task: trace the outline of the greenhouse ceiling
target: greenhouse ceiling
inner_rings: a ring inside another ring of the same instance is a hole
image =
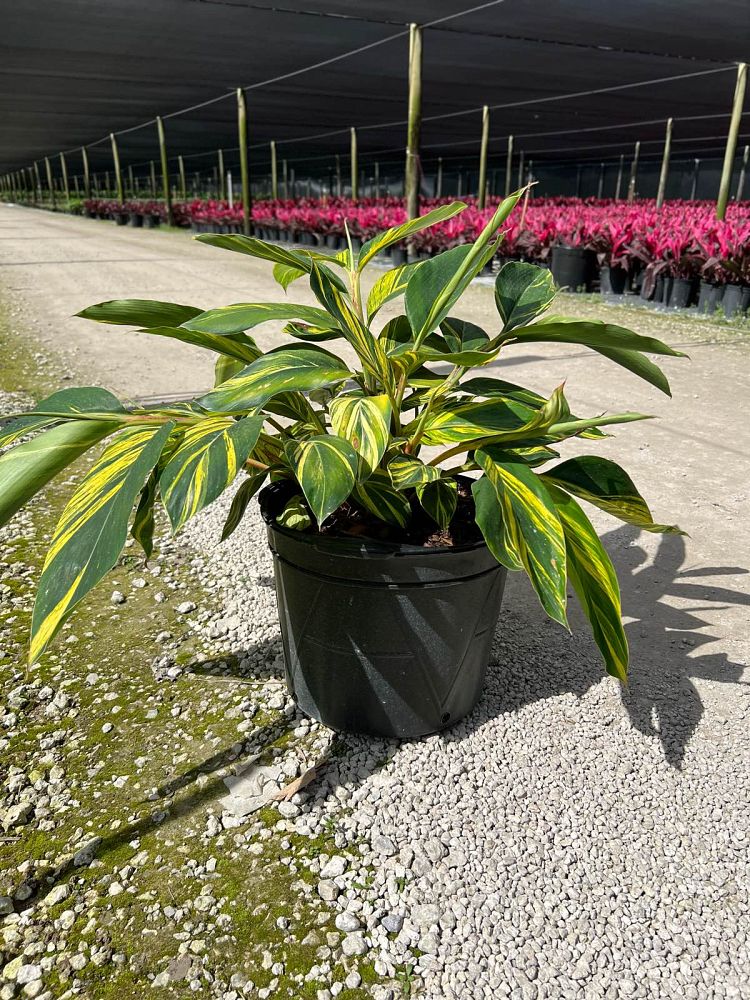
[[[515,136],[516,149],[543,161],[612,159],[641,139],[643,157],[660,155],[666,117],[674,117],[673,154],[718,155],[724,144],[735,81],[735,63],[750,51],[748,0],[633,0],[618,5],[595,0],[538,3],[531,0],[498,0],[457,16],[471,6],[470,0],[420,0],[408,3],[343,0],[288,0],[284,6],[235,0],[2,0],[0,51],[0,171],[14,170],[42,157],[70,150],[75,172],[78,147],[89,144],[93,169],[104,167],[112,157],[107,134],[118,131],[122,163],[139,169],[158,154],[155,115],[164,115],[170,156],[183,155],[196,171],[222,146],[231,162],[237,142],[235,88],[248,87],[249,139],[255,169],[267,169],[269,140],[300,173],[328,170],[333,154],[347,155],[350,126],[357,126],[361,162],[402,160],[405,131],[409,21],[433,25],[424,30],[422,154],[425,161],[440,155],[453,165],[472,161],[479,147],[481,104],[491,105],[491,154],[502,156],[509,132]],[[743,115],[739,142],[750,137],[750,113]],[[227,98],[180,115],[175,112],[223,95]]]

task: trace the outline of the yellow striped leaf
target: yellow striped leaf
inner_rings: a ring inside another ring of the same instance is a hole
[[[269,469],[252,469],[233,497],[228,515],[222,530],[221,541],[225,541],[234,531],[241,521],[250,501],[260,489],[269,473]]]
[[[129,520],[136,498],[150,472],[156,464],[174,425],[171,421],[159,427],[130,427],[117,435],[78,486],[58,522],[43,568],[33,612],[30,661],[36,661],[76,605],[104,576],[115,564],[126,540]]]
[[[437,481],[441,476],[441,470],[435,466],[427,465],[416,456],[398,453],[388,463],[388,472],[394,487],[399,490],[409,489],[427,483]]]
[[[465,203],[456,201],[437,208],[425,215],[384,231],[364,243],[359,253],[358,266],[360,270],[376,255],[391,246],[426,228],[451,218],[462,212],[467,207]]]
[[[20,416],[9,419],[0,417],[0,424],[4,424],[0,429],[0,448],[6,447],[32,432],[54,423],[59,418],[52,414],[59,414],[60,418],[68,416],[111,413],[122,414],[126,412],[119,400],[111,393],[104,389],[96,387],[83,387],[59,390],[38,403],[33,410]]]
[[[355,483],[357,467],[357,456],[350,443],[334,435],[317,435],[303,441],[289,440],[285,446],[286,454],[307,501],[320,525],[349,495]]]
[[[395,489],[387,472],[381,469],[376,469],[366,482],[356,484],[354,490],[354,496],[360,504],[377,517],[386,522],[401,528],[406,528],[412,515],[410,504],[404,493]]]
[[[140,330],[137,332],[173,339],[223,355],[249,364],[260,356],[261,352],[253,338],[243,333],[231,334],[227,336],[189,330],[183,327],[154,327]]]
[[[316,307],[289,303],[239,303],[203,312],[182,324],[183,329],[217,335],[228,335],[242,332],[267,322],[278,320],[298,320],[317,326],[326,325],[330,326],[330,317],[326,312]]]
[[[491,445],[476,452],[475,458],[494,488],[500,504],[509,550],[517,555],[532,583],[547,614],[555,620],[566,626],[566,550],[562,527],[554,503],[540,478],[524,464],[503,461],[503,453]]]
[[[239,412],[251,410],[262,405],[275,396],[292,391],[307,391],[345,381],[352,374],[343,361],[321,348],[310,345],[294,345],[274,350],[259,358],[241,372],[211,392],[196,401],[206,409],[227,412]]]
[[[357,454],[358,460],[357,478],[361,481],[366,479],[380,463],[388,444],[390,435],[391,406],[387,395],[372,396],[356,395],[338,396],[331,401],[329,410],[333,432],[351,444]]]
[[[506,399],[494,399],[489,401],[447,404],[443,409],[431,411],[425,424],[423,442],[429,445],[469,442],[474,439],[481,439],[502,432],[508,432],[516,430],[533,419],[536,411],[522,403]],[[415,424],[404,429],[407,437],[417,424]]]
[[[188,427],[163,470],[159,482],[162,499],[175,532],[188,520],[218,497],[234,479],[256,444],[264,419],[261,414],[236,421],[225,417],[209,417],[197,424]]]
[[[502,507],[494,487],[486,475],[472,482],[472,490],[475,506],[475,519],[490,550],[495,559],[511,571],[519,571],[524,568],[519,554],[515,549],[513,540],[507,530]]]
[[[367,315],[371,320],[383,305],[388,301],[405,292],[407,284],[412,272],[422,262],[413,262],[390,269],[375,282],[368,296],[366,308]]]
[[[676,526],[655,523],[649,507],[626,472],[614,462],[608,459],[593,455],[577,457],[564,462],[547,471],[543,477],[546,483],[558,486],[626,522],[655,533],[684,533]]]
[[[457,506],[457,482],[452,479],[441,478],[437,480],[419,485],[416,490],[419,501],[426,512],[441,528],[445,529],[449,526]]]
[[[160,327],[177,327],[203,311],[196,307],[151,300],[127,299],[106,301],[86,308],[76,316],[107,324],[136,326],[145,328]]]
[[[548,484],[547,488],[554,503],[563,528],[566,547],[568,577],[589,620],[594,638],[602,654],[608,673],[627,683],[628,660],[629,656],[627,639],[623,628],[619,586],[614,568],[609,557],[589,520],[575,500],[553,484]]]

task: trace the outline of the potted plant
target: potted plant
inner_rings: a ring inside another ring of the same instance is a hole
[[[561,384],[548,398],[496,377],[489,365],[516,345],[546,342],[587,346],[668,393],[667,378],[645,353],[678,354],[662,342],[607,323],[544,316],[556,293],[549,271],[524,262],[507,262],[496,277],[497,319],[489,333],[457,317],[460,297],[498,248],[498,231],[518,200],[519,191],[501,203],[475,241],[383,273],[364,299],[360,275],[376,254],[463,210],[462,202],[447,204],[334,256],[234,235],[200,235],[198,241],[274,262],[274,276],[284,288],[306,277],[319,304],[241,303],[207,311],[185,305],[139,300],[104,302],[79,315],[200,346],[217,354],[215,388],[187,403],[159,406],[126,405],[102,388],[63,389],[1,427],[0,445],[13,445],[0,460],[0,524],[89,448],[106,444],[73,493],[50,542],[33,613],[30,660],[37,661],[73,609],[116,563],[129,531],[150,556],[156,503],[161,502],[175,532],[241,477],[221,536],[228,539],[259,490],[274,562],[288,685],[303,710],[335,728],[403,737],[424,734],[455,723],[479,698],[507,570],[525,570],[547,614],[566,628],[567,586],[576,590],[609,673],[626,680],[628,656],[615,571],[578,498],[651,532],[679,530],[656,523],[629,476],[614,461],[591,454],[558,461],[560,445],[574,437],[596,445],[607,426],[645,419],[635,412],[580,417],[571,413]],[[264,353],[248,332],[269,320],[285,320],[289,343]],[[403,295],[404,312],[374,332],[380,308]],[[348,344],[354,364],[328,349],[338,340]]]

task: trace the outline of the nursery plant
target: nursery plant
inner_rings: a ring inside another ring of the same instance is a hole
[[[156,503],[163,505],[174,532],[233,486],[223,540],[239,529],[251,499],[260,491],[274,557],[289,682],[302,707],[336,726],[403,735],[432,731],[464,715],[478,698],[507,571],[525,571],[546,613],[565,628],[568,584],[576,593],[609,673],[626,682],[628,657],[615,570],[579,500],[650,532],[678,531],[656,522],[628,474],[609,458],[586,454],[561,460],[561,445],[582,438],[594,449],[610,426],[647,419],[640,413],[572,414],[561,383],[547,397],[498,377],[496,362],[518,346],[541,342],[584,345],[668,394],[667,377],[647,355],[679,355],[664,343],[616,325],[547,315],[555,293],[549,270],[514,260],[502,266],[495,283],[496,318],[488,331],[460,318],[460,296],[496,252],[520,191],[502,201],[474,242],[382,272],[365,296],[361,276],[377,255],[464,211],[463,202],[448,203],[334,255],[284,247],[239,235],[198,235],[202,243],[270,261],[278,284],[290,295],[296,281],[307,280],[318,304],[250,302],[212,309],[147,300],[105,301],[78,314],[101,323],[125,325],[204,348],[216,355],[214,388],[185,403],[151,406],[129,405],[100,387],[65,388],[1,425],[0,494],[0,524],[91,448],[96,456],[81,475],[50,542],[33,611],[30,660],[37,661],[77,604],[115,565],[130,531],[148,558],[152,553]],[[288,343],[265,352],[249,332],[272,320],[284,321]],[[380,309],[401,298],[402,311],[383,324]]]

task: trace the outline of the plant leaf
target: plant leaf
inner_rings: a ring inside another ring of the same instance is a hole
[[[518,327],[529,323],[548,308],[555,296],[556,292],[551,272],[535,265],[518,261],[509,261],[500,270],[495,283],[495,299],[498,310],[504,323],[503,332],[506,333]]]
[[[283,263],[276,263],[273,269],[273,277],[282,288],[286,291],[289,285],[296,280],[304,276],[307,270]]]
[[[319,525],[350,495],[355,482],[357,467],[357,456],[350,443],[334,435],[315,435],[304,441],[289,440],[285,445],[285,451],[307,501]]]
[[[446,221],[465,210],[466,204],[460,201],[456,201],[439,207],[424,215],[384,231],[364,243],[359,253],[358,266],[360,271],[376,255],[396,243],[439,222]]]
[[[158,478],[155,468],[149,475],[145,485],[141,488],[139,500],[133,520],[130,533],[142,548],[147,559],[149,559],[153,551],[153,538],[155,527],[154,506],[156,497]]]
[[[75,315],[79,317],[109,324],[135,326],[146,328],[159,327],[177,327],[203,312],[196,307],[152,300],[128,299],[107,301],[88,307]]]
[[[447,529],[457,508],[457,482],[452,479],[441,478],[437,480],[419,485],[416,490],[419,501],[426,512],[443,529]]]
[[[147,477],[156,464],[174,425],[170,421],[160,427],[130,427],[117,435],[78,486],[60,518],[44,563],[33,612],[29,661],[36,661],[79,601],[96,585],[115,564],[127,538],[128,521],[136,499]]]
[[[503,336],[503,340],[512,339],[518,342],[549,342],[579,344],[598,350],[619,349],[632,350],[676,357],[687,357],[684,353],[676,351],[658,339],[638,334],[626,328],[596,320],[579,320],[565,317],[551,316],[530,325],[515,329],[510,337]]]
[[[632,372],[671,397],[671,389],[667,378],[662,369],[643,354],[635,350],[605,347],[599,347],[596,352]]]
[[[481,351],[489,342],[489,337],[485,331],[473,323],[454,317],[448,317],[439,325],[449,352],[458,353],[465,351]]]
[[[649,507],[626,472],[613,461],[597,456],[587,455],[568,460],[543,473],[546,484],[553,484],[585,500],[625,522],[655,533],[683,533],[678,527],[655,523]]]
[[[366,315],[371,320],[386,302],[405,292],[408,281],[414,270],[422,262],[412,262],[390,269],[375,282],[368,296],[366,307]]]
[[[567,572],[584,612],[589,620],[594,638],[603,656],[607,672],[626,684],[629,656],[627,639],[623,628],[619,586],[615,571],[609,557],[589,520],[574,499],[551,483],[548,488],[557,510],[563,528],[567,557]]]
[[[427,465],[415,456],[400,453],[391,458],[388,464],[388,473],[394,487],[398,490],[405,490],[426,483],[438,480],[441,476],[441,470],[435,466]]]
[[[120,401],[112,394],[104,389],[96,387],[84,387],[59,390],[37,403],[34,409],[25,414],[10,419],[0,430],[0,448],[6,447],[28,434],[56,422],[59,418],[48,414],[61,413],[73,416],[77,414],[104,413],[110,411],[114,414],[122,414],[127,412]],[[0,425],[7,419],[0,417]]]
[[[244,362],[248,364],[260,356],[261,352],[253,338],[243,333],[234,334],[223,336],[189,330],[183,327],[156,327],[137,331],[139,332],[169,338],[218,353]]]
[[[391,406],[387,395],[372,396],[356,395],[347,395],[335,398],[331,401],[329,409],[332,429],[336,435],[350,442],[358,457],[357,479],[361,481],[367,479],[379,464],[384,454],[390,437]]]
[[[298,320],[318,326],[324,325],[328,330],[331,325],[331,319],[328,313],[316,307],[289,303],[240,303],[202,312],[183,325],[184,329],[222,336],[242,332],[267,322],[278,320]]]
[[[353,495],[359,503],[377,517],[386,522],[401,528],[406,528],[412,516],[411,507],[405,495],[393,486],[389,474],[384,470],[377,468],[365,482],[358,482],[354,488]]]
[[[476,451],[475,458],[494,488],[502,510],[504,529],[508,537],[507,547],[517,555],[528,575],[547,614],[566,627],[566,551],[562,527],[554,503],[540,478],[524,464],[505,462],[501,451],[491,445]]]
[[[187,428],[180,441],[160,475],[159,484],[163,502],[171,521],[173,532],[177,532],[186,521],[216,499],[232,482],[256,444],[264,419],[261,414],[236,421],[231,418],[216,416],[209,417]]]
[[[198,404],[209,410],[232,412],[251,410],[262,405],[274,396],[296,390],[306,391],[330,385],[346,380],[351,374],[343,361],[324,349],[310,345],[293,345],[275,350],[260,357],[238,374],[211,392],[197,400]]]
[[[485,474],[484,475],[472,483],[472,490],[475,506],[475,518],[489,549],[495,559],[511,571],[519,571],[523,569],[523,564],[511,538],[506,531],[503,510],[494,487]]]
[[[221,542],[225,541],[237,528],[243,517],[250,501],[256,494],[265,481],[269,470],[265,469],[253,469],[242,483],[233,497],[229,512],[221,533]]]
[[[216,360],[214,368],[214,388],[242,371],[245,366],[243,362],[237,359],[222,355]]]
[[[537,411],[521,403],[510,400],[494,399],[480,402],[451,403],[429,414],[425,424],[423,442],[429,445],[437,445],[466,442],[491,436],[498,433],[518,430],[532,420]],[[416,429],[416,421],[404,428],[407,436]]]

